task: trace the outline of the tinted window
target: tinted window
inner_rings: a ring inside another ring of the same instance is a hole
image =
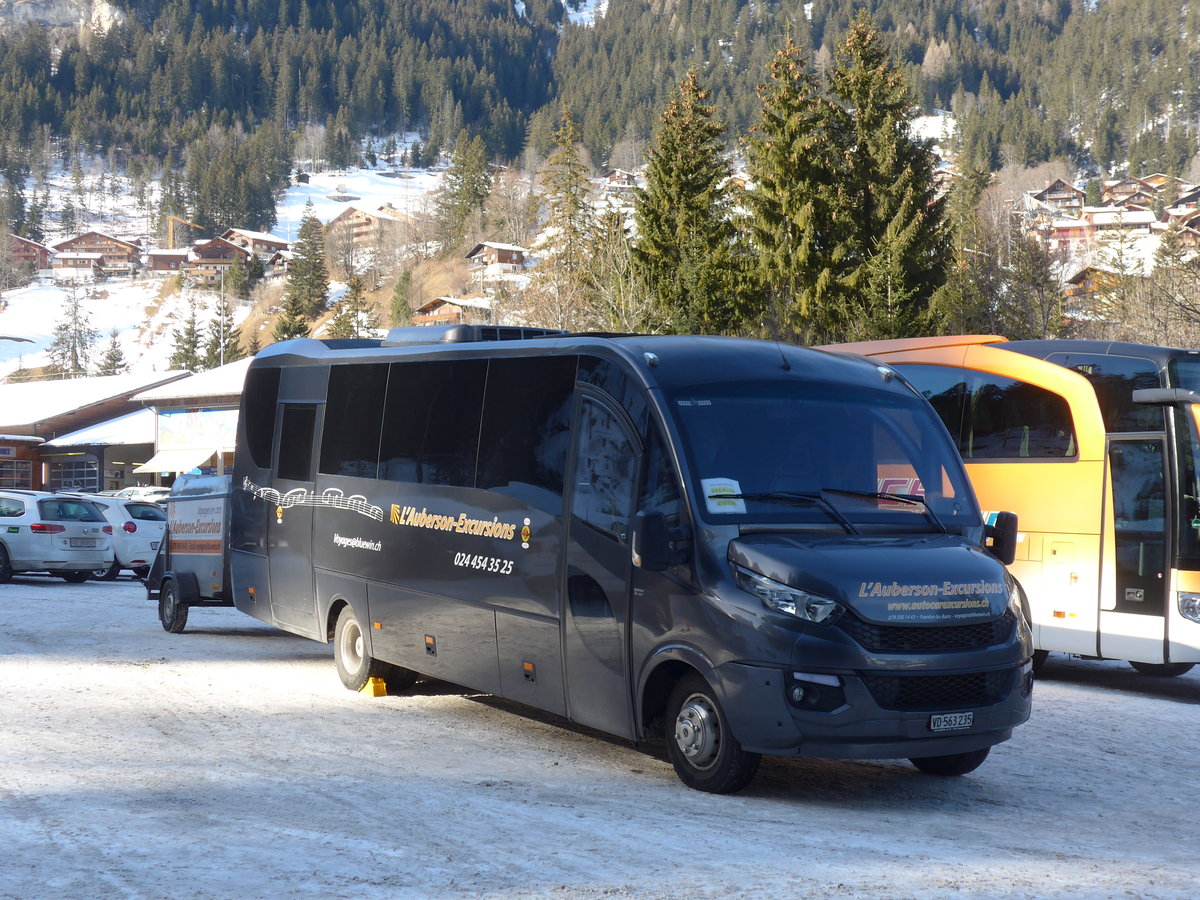
[[[68,498],[45,499],[38,502],[39,514],[42,519],[49,521],[70,521],[103,522],[106,521],[99,509],[89,501]]]
[[[597,357],[584,356],[580,358],[578,377],[579,382],[595,386],[613,397],[640,431],[644,431],[648,421],[648,409],[641,387],[622,370],[616,363]]]
[[[1093,385],[1108,432],[1160,431],[1164,429],[1164,412],[1161,407],[1133,403],[1132,392],[1138,389],[1161,387],[1157,364],[1148,359],[1077,353],[1057,353],[1048,356],[1047,360],[1075,371],[1087,378]]]
[[[582,400],[579,427],[579,441],[572,507],[573,515],[614,540],[626,541],[633,512],[635,482],[637,474],[638,452],[617,415],[592,398],[586,397]]]
[[[379,477],[394,481],[473,487],[476,467],[480,421],[487,365],[485,360],[451,360],[435,362],[396,363],[391,366],[381,441]]]
[[[245,448],[249,453],[255,465],[261,468],[271,468],[271,447],[274,430],[280,371],[276,368],[252,368],[248,372],[244,387],[241,418],[246,442]]]
[[[316,414],[316,408],[308,405],[285,405],[283,409],[280,433],[279,454],[277,476],[282,479],[309,481],[313,480],[312,463],[312,444]]]
[[[0,498],[0,517],[18,517],[23,515],[25,510],[24,503],[19,500],[8,498]]]
[[[576,357],[494,358],[489,366],[480,437],[480,448],[476,486],[482,489],[497,489],[553,513],[561,512],[565,465],[570,441],[569,429],[576,370]]]
[[[966,460],[1062,458],[1075,456],[1077,452],[1072,418],[1066,400],[1055,393],[1025,382],[992,374],[952,367],[901,364],[896,366],[932,405],[955,441],[961,456]]]
[[[330,370],[319,470],[323,473],[371,478],[376,477],[383,409],[389,367],[385,364],[335,365]]]
[[[154,521],[166,521],[166,512],[159,506],[148,503],[131,503],[126,505],[126,510],[130,518],[137,520]]]

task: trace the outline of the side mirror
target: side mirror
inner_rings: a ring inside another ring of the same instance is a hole
[[[644,510],[637,513],[632,545],[632,560],[634,565],[649,571],[663,571],[671,566],[685,562],[687,558],[686,551],[674,550],[671,545],[672,541],[686,539],[686,535],[681,533],[683,529],[672,529],[668,526],[666,516],[659,510]]]
[[[1011,512],[1000,512],[996,514],[995,523],[985,526],[985,545],[996,558],[1006,566],[1011,565],[1015,559],[1018,536],[1018,519],[1016,514]]]

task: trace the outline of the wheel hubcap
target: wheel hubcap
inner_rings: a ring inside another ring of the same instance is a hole
[[[364,650],[362,633],[355,622],[349,622],[343,633],[342,640],[343,657],[348,671],[357,671],[362,662]]]
[[[720,737],[719,721],[715,710],[708,699],[701,695],[693,695],[682,705],[676,720],[674,734],[676,744],[690,764],[697,768],[703,769],[711,765],[718,752]]]

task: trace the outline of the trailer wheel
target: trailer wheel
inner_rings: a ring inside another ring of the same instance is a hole
[[[0,584],[9,582],[14,574],[9,556],[6,547],[0,543]]]
[[[344,606],[339,613],[335,627],[334,644],[334,658],[339,677],[346,688],[355,691],[361,690],[372,676],[385,679],[390,667],[386,664],[376,660],[367,653],[365,637],[362,628],[350,606]]]
[[[910,762],[919,770],[927,774],[941,776],[960,776],[975,770],[985,761],[990,751],[990,747],[979,750],[940,756],[910,758]]]
[[[187,624],[188,612],[188,607],[181,599],[178,585],[174,579],[167,579],[161,586],[159,593],[159,616],[163,629],[170,633],[178,634],[183,632]]]
[[[1161,664],[1130,661],[1130,665],[1139,672],[1145,675],[1156,677],[1175,677],[1185,674],[1193,668],[1194,664],[1190,663],[1169,663]]]
[[[677,775],[685,785],[698,790],[720,794],[736,792],[746,786],[754,777],[761,759],[760,755],[745,751],[731,732],[726,718],[711,686],[697,674],[690,674],[681,679],[674,687],[669,700],[664,728],[668,755]]]
[[[92,570],[91,575],[92,579],[97,580],[111,581],[116,579],[121,567],[119,563],[114,559],[108,567]]]

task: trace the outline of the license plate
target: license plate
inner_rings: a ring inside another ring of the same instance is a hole
[[[70,546],[74,548],[94,548],[96,545],[96,539],[76,538],[70,538]]]
[[[931,731],[940,732],[970,728],[973,723],[973,712],[960,712],[962,713],[937,714],[931,715],[929,726]]]

